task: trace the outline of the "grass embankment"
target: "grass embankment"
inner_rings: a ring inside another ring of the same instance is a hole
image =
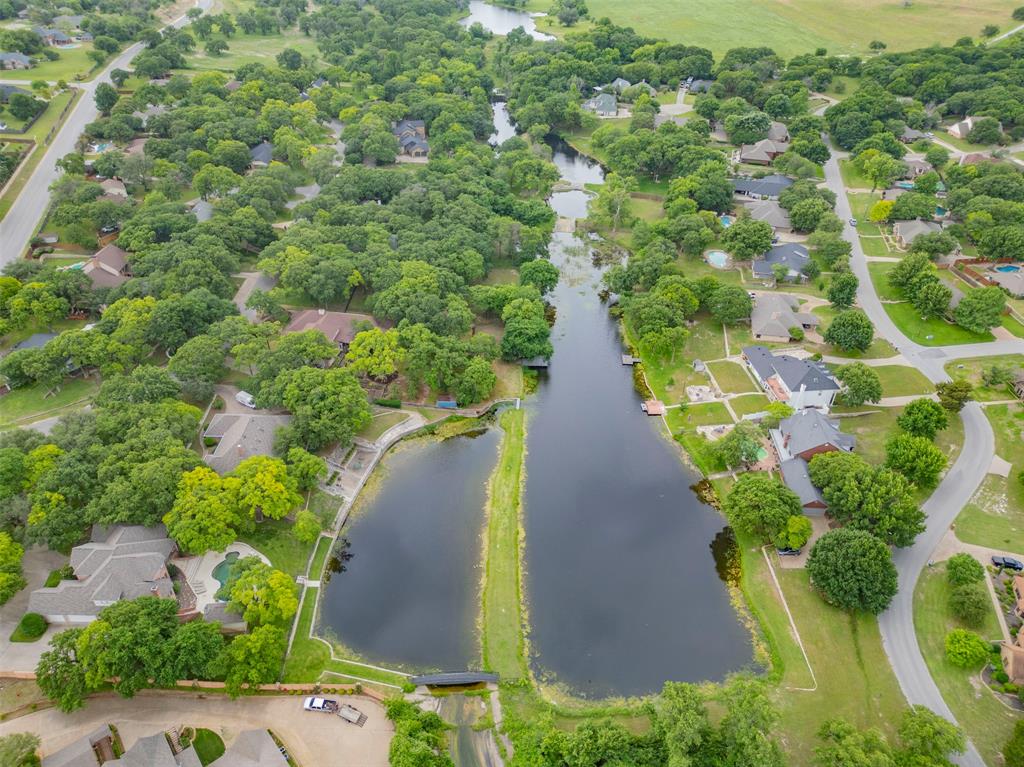
[[[986,406],[984,410],[995,434],[995,454],[1013,464],[1008,477],[988,474],[971,500],[962,510],[956,520],[956,534],[959,539],[966,542],[1006,550],[1019,554],[1024,553],[1024,484],[1018,479],[1024,468],[1024,408],[1016,404],[1000,404]]]
[[[948,662],[945,657],[944,638],[951,629],[964,627],[948,612],[949,587],[944,566],[925,570],[921,575],[914,593],[914,624],[919,645],[931,675],[960,725],[979,751],[988,765],[1001,764],[1000,752],[1010,735],[1018,716],[996,699],[978,678],[978,669],[968,670],[959,668]],[[994,610],[979,633],[988,639],[999,639],[1000,635]]]

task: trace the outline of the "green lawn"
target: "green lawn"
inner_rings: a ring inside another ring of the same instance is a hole
[[[21,424],[58,414],[84,400],[90,399],[99,388],[99,382],[94,379],[75,378],[66,380],[60,391],[53,395],[45,398],[46,386],[38,385],[17,389],[6,395],[0,401],[0,427],[11,425],[17,422]]]
[[[883,396],[890,397],[931,394],[935,391],[934,385],[921,373],[915,368],[897,365],[886,365],[871,368],[878,374],[881,381],[883,390]]]
[[[758,388],[743,366],[734,362],[724,360],[708,363],[708,367],[724,393],[738,393],[757,392]]]
[[[36,145],[29,157],[25,159],[19,167],[13,180],[0,200],[0,220],[6,214],[43,156],[46,148],[43,141],[68,103],[79,92],[66,91],[57,95],[49,101],[46,111],[33,125],[27,133],[18,135],[19,138],[36,140]]]
[[[881,199],[881,193],[877,192],[873,193],[867,192],[863,193],[848,193],[852,216],[858,220],[857,230],[860,235],[879,235],[879,226],[868,220],[868,214],[872,206]],[[871,189],[869,181],[866,188]]]
[[[301,543],[295,537],[292,530],[292,523],[286,520],[273,520],[267,519],[257,524],[254,532],[238,536],[240,540],[254,547],[268,558],[274,568],[281,570],[292,576],[296,576],[305,573],[312,548],[311,544]]]
[[[227,40],[229,50],[221,56],[210,56],[204,52],[205,41],[199,41],[195,50],[186,57],[189,68],[200,70],[216,70],[231,72],[242,65],[250,63],[259,63],[274,65],[274,57],[287,47],[295,48],[305,57],[316,57],[320,55],[314,38],[303,35],[298,29],[294,27],[272,35],[249,35],[240,32]],[[220,36],[215,34],[212,39]]]
[[[865,177],[850,159],[841,159],[839,162],[842,179],[844,184],[847,188],[866,189],[870,189],[872,185],[871,181]]]
[[[675,360],[660,361],[644,360],[644,371],[650,386],[656,397],[669,404],[685,401],[685,386],[690,385],[709,385],[709,380],[704,373],[698,373],[693,370],[692,362],[695,358],[707,360],[724,357],[724,342],[721,326],[707,318],[690,329],[690,334],[682,353],[677,354]]]
[[[974,34],[989,22],[1008,29],[1016,0],[980,0],[967,4],[954,0],[930,0],[909,5],[889,0],[717,0],[713,4],[696,0],[642,0],[626,4],[618,0],[591,0],[587,4],[592,19],[606,16],[619,24],[633,27],[639,34],[710,48],[718,58],[728,49],[740,46],[768,45],[785,58],[824,47],[832,54],[868,53],[868,45],[872,39],[883,39],[891,50],[906,50],[941,42],[952,44],[961,34]],[[547,12],[551,6],[547,0],[528,0],[527,10]],[[565,31],[564,27],[556,26],[553,31]]]
[[[939,346],[985,342],[993,340],[991,333],[977,334],[939,318],[933,318],[922,320],[917,310],[910,303],[884,304],[885,310],[904,334],[913,341],[926,346]]]
[[[720,402],[711,402],[689,405],[668,411],[668,421],[674,432],[679,428],[694,429],[698,426],[702,426],[722,424],[729,424],[733,422],[724,404]]]
[[[504,433],[499,459],[490,480],[487,510],[486,554],[482,599],[482,621],[481,642],[484,667],[500,674],[503,680],[518,679],[527,675],[522,617],[520,610],[521,595],[520,582],[520,495],[523,482],[523,462],[525,450],[525,410],[507,410],[501,414],[500,423]]]
[[[64,80],[69,83],[90,79],[96,74],[94,62],[88,57],[88,53],[93,47],[92,42],[85,42],[72,49],[51,48],[60,55],[56,61],[49,61],[39,57],[40,63],[28,70],[18,75],[27,79],[53,81]]]
[[[984,370],[993,366],[1004,366],[1014,369],[1024,367],[1024,355],[1019,354],[974,358],[967,358],[947,363],[944,370],[951,378],[968,380],[974,387],[974,398],[979,401],[986,402],[1006,400],[1015,398],[1008,386],[990,387],[984,384],[982,376]]]
[[[223,741],[219,735],[211,730],[203,728],[196,729],[193,745],[201,763],[204,767],[222,756],[225,750],[225,746]]]
[[[867,257],[901,257],[901,253],[890,249],[876,228],[874,232],[869,236],[859,236],[862,249]],[[869,262],[869,266],[874,265]],[[860,229],[860,224],[857,228]]]
[[[1016,553],[1024,553],[1024,484],[1017,478],[1024,468],[1024,406],[1015,405],[989,405],[984,410],[994,431],[996,454],[1013,464],[1008,478],[989,474],[971,500],[961,512],[956,521],[956,534],[962,541],[996,548],[1004,548]]]
[[[861,351],[856,350],[846,351],[826,344],[818,345],[817,350],[823,354],[852,360],[863,359],[882,359],[894,356],[897,352],[887,341],[879,337],[875,337],[868,349]],[[829,305],[824,305],[814,308],[812,312],[823,320],[818,331],[824,334],[832,320],[836,317],[837,311]]]
[[[948,611],[948,587],[943,566],[922,572],[914,594],[914,623],[919,645],[932,676],[961,727],[979,750],[986,763],[992,765],[1001,763],[999,755],[1018,717],[998,701],[977,679],[977,669],[968,670],[960,669],[945,659],[944,639],[947,632],[961,626]],[[1000,635],[994,612],[981,632],[987,638],[998,639]]]
[[[1001,326],[1008,330],[1014,335],[1019,338],[1024,338],[1024,324],[1007,314],[1002,316]]]
[[[897,264],[894,262],[869,262],[867,266],[873,284],[880,299],[884,301],[903,301],[903,294],[896,288],[890,285],[888,281],[888,275]]]
[[[962,151],[970,153],[975,152],[980,152],[997,148],[993,145],[986,145],[974,144],[967,140],[957,138],[948,133],[943,126],[935,130],[936,138]]]
[[[763,411],[769,403],[767,396],[760,394],[751,394],[738,397],[729,400],[730,405],[735,413],[740,417]]]
[[[307,575],[312,580],[318,580],[322,577],[324,566],[331,549],[332,543],[332,539],[327,537],[321,537],[317,542],[317,547],[314,555],[311,561]]]
[[[409,418],[408,414],[401,411],[391,410],[375,414],[370,423],[357,436],[370,441],[375,441],[389,429],[394,426],[401,423]]]

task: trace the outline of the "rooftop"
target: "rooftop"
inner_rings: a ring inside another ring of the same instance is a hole
[[[812,313],[798,312],[799,302],[794,296],[782,293],[759,293],[755,299],[751,319],[751,330],[756,335],[789,338],[791,327],[817,326],[821,320]]]
[[[802,245],[795,243],[782,243],[773,247],[761,258],[752,261],[752,270],[754,275],[760,278],[774,278],[774,265],[780,265],[786,267],[788,280],[801,278],[803,268],[809,263],[810,259],[807,249]]]
[[[772,174],[761,178],[740,177],[731,179],[732,186],[736,192],[752,195],[776,197],[783,191],[794,183],[789,177],[778,174]]]
[[[330,341],[341,344],[350,344],[353,340],[358,331],[357,326],[365,323],[375,327],[376,323],[371,315],[347,312],[336,312],[317,309],[308,309],[297,312],[285,328],[284,333],[300,332],[312,329],[320,330]]]
[[[840,431],[838,423],[829,419],[814,409],[803,409],[780,421],[778,429],[783,438],[785,447],[790,455],[796,456],[808,450],[827,445],[846,452],[853,450],[856,442],[855,438]]]
[[[767,381],[774,376],[778,377],[791,392],[800,390],[802,386],[809,391],[838,391],[840,387],[836,380],[823,364],[783,354],[775,355],[766,347],[759,345],[743,347],[743,355],[762,380]]]
[[[217,438],[219,442],[213,452],[205,458],[206,463],[220,474],[226,474],[234,470],[243,460],[256,455],[272,455],[276,430],[290,423],[291,417],[287,415],[275,415],[241,413],[237,414],[216,414],[204,433],[204,437]]]
[[[780,206],[778,202],[773,200],[758,200],[743,203],[743,207],[747,209],[752,219],[766,222],[776,229],[791,229],[791,224],[788,212]]]
[[[825,502],[820,492],[810,480],[807,462],[802,458],[797,457],[782,461],[779,467],[785,485],[799,496],[802,507],[811,504],[818,504],[824,506]]]

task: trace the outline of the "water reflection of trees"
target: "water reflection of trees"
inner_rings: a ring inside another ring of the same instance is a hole
[[[710,545],[711,552],[714,559],[716,572],[719,578],[728,585],[739,587],[741,577],[741,564],[739,548],[733,531],[730,527],[726,526],[715,536]]]
[[[333,574],[339,574],[344,572],[348,569],[346,564],[355,555],[350,551],[351,543],[346,537],[340,537],[335,541],[326,564],[325,570],[322,578],[323,584],[329,583]]]

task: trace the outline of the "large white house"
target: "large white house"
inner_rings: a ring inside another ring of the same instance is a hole
[[[785,403],[797,410],[805,408],[815,408],[827,413],[841,387],[826,366],[819,362],[798,358],[785,354],[774,354],[764,346],[757,345],[743,348],[742,355],[761,386],[771,399]]]

